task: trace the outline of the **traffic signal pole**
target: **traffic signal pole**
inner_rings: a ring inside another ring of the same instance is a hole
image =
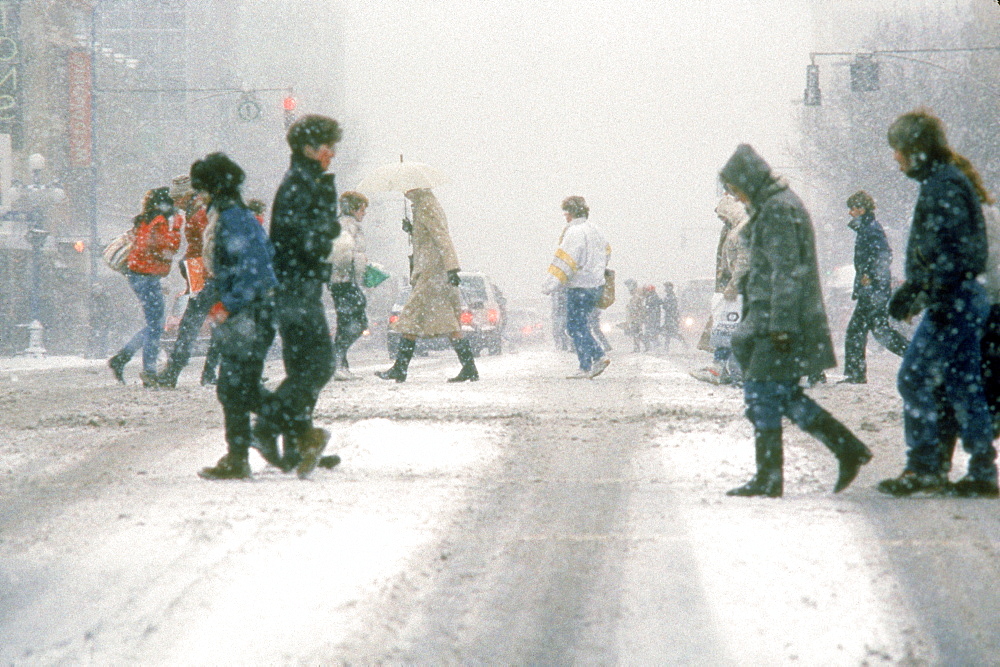
[[[879,89],[879,63],[876,57],[882,56],[919,63],[940,69],[950,73],[965,76],[989,88],[1000,96],[1000,91],[964,73],[947,68],[932,62],[909,57],[912,54],[922,54],[995,51],[1000,51],[1000,46],[983,47],[883,50],[876,50],[864,52],[810,52],[810,63],[807,67],[806,86],[803,97],[804,106],[821,106],[822,96],[819,81],[819,67],[816,61],[817,57],[854,57],[851,66],[851,88],[857,92],[875,91]]]

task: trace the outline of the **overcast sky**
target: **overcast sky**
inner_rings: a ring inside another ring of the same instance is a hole
[[[750,142],[795,184],[795,170],[784,150],[798,141],[796,129],[810,50],[816,50],[816,25],[844,34],[844,43],[854,41],[856,20],[870,24],[871,3],[851,0],[842,4],[844,23],[838,27],[838,8],[805,0],[578,0],[478,2],[467,0],[322,0],[311,6],[325,11],[306,11],[270,0],[272,14],[255,24],[295,55],[278,66],[271,58],[267,75],[294,83],[304,111],[332,112],[345,122],[344,159],[335,165],[341,190],[353,187],[366,170],[399,157],[432,164],[451,176],[451,183],[436,190],[448,217],[463,268],[492,272],[509,293],[536,296],[563,222],[558,205],[566,195],[583,195],[613,247],[612,265],[621,276],[654,283],[713,275],[719,224],[713,212],[718,196],[717,172],[739,142]],[[378,199],[373,208],[385,219],[368,221],[386,234],[397,234],[400,196]],[[924,0],[883,0],[878,6],[917,11],[935,4]],[[376,258],[398,266],[405,257]],[[268,12],[265,1],[250,11]],[[827,33],[821,46],[832,47]]]
[[[751,142],[778,164],[792,128],[795,101],[801,97],[811,34],[808,3],[797,0],[772,0],[761,4],[697,0],[478,3],[461,0],[433,2],[377,2],[344,0],[346,115],[364,122],[369,157],[376,162],[405,158],[431,163],[450,174],[453,183],[438,189],[464,268],[488,270],[513,292],[536,292],[564,222],[558,205],[571,193],[585,196],[614,249],[612,265],[621,274],[649,282],[714,275],[714,252],[719,226],[714,214],[718,170],[739,141]]]

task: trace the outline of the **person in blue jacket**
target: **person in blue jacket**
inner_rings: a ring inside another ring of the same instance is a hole
[[[891,290],[891,267],[892,253],[885,233],[874,213],[876,206],[873,198],[863,190],[852,194],[846,201],[851,217],[848,227],[856,233],[854,256],[855,276],[852,297],[857,303],[847,327],[845,339],[845,383],[862,384],[867,382],[866,348],[869,331],[887,350],[901,357],[905,352],[908,340],[889,325],[887,308]]]
[[[907,246],[904,284],[890,297],[889,312],[894,319],[907,320],[924,312],[903,359],[898,376],[898,388],[904,403],[904,429],[908,459],[900,476],[879,482],[878,491],[895,496],[951,491],[959,496],[998,497],[997,472],[991,420],[983,387],[980,344],[990,307],[986,291],[976,278],[986,271],[988,252],[984,218],[980,201],[971,183],[955,163],[958,157],[947,144],[943,123],[929,111],[921,109],[901,115],[888,129],[888,142],[903,173],[921,183]],[[967,475],[948,488],[941,448],[943,432],[940,416],[950,410],[955,413],[964,447],[970,456]]]
[[[260,411],[263,393],[261,382],[264,361],[275,334],[273,319],[274,293],[277,282],[273,267],[274,250],[265,232],[253,214],[242,201],[240,187],[244,179],[244,171],[224,153],[213,153],[193,164],[190,171],[192,186],[209,198],[209,225],[214,227],[210,249],[216,291],[223,307],[217,321],[221,358],[217,395],[223,409],[227,453],[214,466],[201,469],[199,476],[211,480],[251,478],[248,452],[252,442],[251,413]]]

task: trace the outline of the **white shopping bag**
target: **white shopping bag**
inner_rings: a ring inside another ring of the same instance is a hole
[[[742,318],[742,296],[737,296],[735,300],[731,301],[726,300],[721,293],[715,293],[712,298],[712,320],[713,324],[710,336],[710,345],[714,348],[721,347],[730,348],[733,334]]]

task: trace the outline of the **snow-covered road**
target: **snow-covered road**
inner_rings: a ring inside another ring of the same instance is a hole
[[[565,380],[574,360],[566,354],[536,349],[480,359],[481,382],[462,386],[443,382],[458,368],[452,353],[415,360],[406,384],[380,383],[370,372],[387,364],[373,354],[352,365],[364,381],[331,384],[320,399],[316,420],[334,433],[330,448],[343,456],[342,466],[302,482],[254,460],[254,481],[209,483],[194,474],[223,453],[220,412],[213,394],[195,384],[196,371],[189,368],[175,392],[116,386],[102,363],[80,362],[43,369],[0,363],[0,661],[11,664],[279,664],[365,663],[887,664],[990,664],[1000,655],[1000,519],[995,502],[948,499],[891,500],[873,491],[875,480],[897,473],[902,461],[900,404],[893,388],[894,357],[873,352],[869,386],[820,386],[810,393],[869,442],[877,457],[843,495],[830,494],[836,466],[828,451],[792,427],[786,431],[786,496],[780,500],[727,498],[723,493],[752,473],[752,445],[739,391],[698,383],[685,373],[705,359],[679,350],[667,357],[614,353],[612,367],[596,381]]]

